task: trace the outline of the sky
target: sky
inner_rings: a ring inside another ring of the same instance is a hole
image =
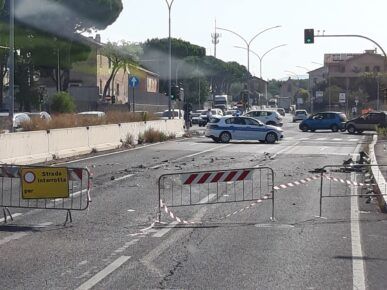
[[[387,0],[268,0],[174,0],[171,11],[171,37],[179,38],[201,46],[205,47],[208,55],[213,55],[214,51],[211,36],[215,29],[215,19],[218,27],[234,31],[239,34],[248,41],[258,33],[268,28],[280,25],[281,27],[269,30],[259,35],[251,44],[250,49],[261,56],[267,51],[278,45],[287,45],[273,50],[264,56],[262,60],[262,79],[271,79],[302,78],[307,76],[307,70],[314,70],[322,65],[325,53],[360,53],[368,49],[375,49],[375,45],[367,40],[356,38],[341,38],[315,37],[315,44],[304,44],[304,28],[315,28],[315,34],[358,34],[369,37],[377,42],[387,51],[386,15],[387,7]],[[123,0],[124,8],[117,21],[103,31],[99,31],[103,42],[124,40],[134,42],[143,42],[148,39],[168,37],[168,8],[165,0]],[[247,46],[238,36],[229,32],[217,30],[221,35],[217,49],[217,58],[227,61],[235,61],[247,67],[247,51],[234,46]],[[250,54],[250,72],[255,76],[260,76],[260,62],[258,56]]]

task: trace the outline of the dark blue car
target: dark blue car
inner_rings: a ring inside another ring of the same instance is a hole
[[[309,130],[313,132],[316,130],[331,130],[336,133],[338,130],[345,131],[345,123],[347,122],[347,118],[345,114],[341,112],[321,112],[317,113],[302,121],[299,126],[299,129],[306,133]]]

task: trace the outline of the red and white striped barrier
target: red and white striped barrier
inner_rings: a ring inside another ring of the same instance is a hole
[[[250,180],[252,177],[253,170],[236,170],[216,172],[207,172],[187,174],[181,174],[181,180],[183,185],[189,185],[209,183],[231,182],[247,180]]]
[[[316,176],[306,177],[306,178],[284,184],[281,184],[277,186],[274,186],[274,190],[284,189],[296,186],[303,185],[311,181],[320,179],[322,177],[319,175],[314,175]],[[176,221],[180,223],[187,224],[200,224],[204,222],[199,222],[187,221],[183,219],[176,216],[167,206],[161,199],[160,204],[161,208],[164,208],[165,213],[171,218]],[[219,218],[216,218],[216,220],[221,220],[237,214],[251,208],[269,198],[271,194],[267,194],[261,199],[259,199],[247,206],[234,212]],[[368,185],[372,185],[370,184],[358,183],[353,181],[347,180],[326,175],[323,175],[323,177],[329,180],[342,183],[348,185],[363,186]],[[183,180],[192,182],[186,184],[192,184],[195,180],[196,184],[201,184],[196,182],[203,178],[203,174],[197,174],[197,176],[189,177],[193,175],[188,175],[187,174],[188,178]]]

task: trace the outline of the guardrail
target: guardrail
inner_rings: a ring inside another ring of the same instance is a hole
[[[91,183],[91,176],[90,171],[86,168],[53,167],[35,166],[5,165],[0,165],[0,207],[3,207],[4,221],[7,222],[7,212],[12,220],[13,218],[8,208],[50,209],[57,210],[67,210],[65,225],[68,221],[72,222],[71,210],[75,210],[79,211],[87,209],[91,201],[90,195]]]

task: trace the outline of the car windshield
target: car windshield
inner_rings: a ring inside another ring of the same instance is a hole
[[[387,112],[387,0],[0,0],[0,235],[0,290],[27,289],[222,289],[308,289],[387,289],[387,119],[380,112]]]

